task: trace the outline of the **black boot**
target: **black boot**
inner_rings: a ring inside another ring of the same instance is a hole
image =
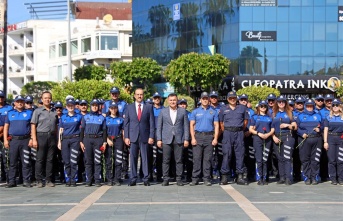
[[[243,174],[238,174],[237,184],[240,185],[248,185],[248,182],[243,178]]]
[[[221,178],[220,185],[227,185],[228,183],[228,176],[226,175],[222,175]]]

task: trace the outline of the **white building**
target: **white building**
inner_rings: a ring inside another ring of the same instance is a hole
[[[13,95],[20,93],[22,86],[31,81],[60,81],[69,76],[67,70],[67,52],[68,26],[67,21],[55,20],[28,20],[28,21],[13,25],[8,27],[8,82],[8,93]],[[108,67],[111,62],[116,61],[131,61],[132,53],[131,43],[132,33],[132,25],[131,20],[123,20],[113,21],[77,19],[71,22],[71,42],[72,72],[80,66],[90,64],[101,65]],[[0,53],[0,61],[3,61],[3,53]]]

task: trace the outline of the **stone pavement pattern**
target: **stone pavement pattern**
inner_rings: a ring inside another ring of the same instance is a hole
[[[262,187],[252,183],[248,186],[239,186],[234,184],[226,186],[220,186],[216,184],[211,187],[201,185],[193,187],[188,185],[181,187],[174,185],[163,187],[159,184],[148,187],[141,185],[130,187],[123,185],[119,187],[115,186],[111,187],[103,186],[99,188],[93,187],[86,188],[82,185],[75,188],[58,185],[53,188],[44,187],[43,189],[18,187],[10,189],[0,188],[0,220],[8,221],[17,220],[33,220],[37,221],[44,220],[95,220],[99,221],[106,220],[130,220],[134,221],[145,220],[205,220],[273,220],[277,221],[296,220],[343,220],[343,186],[334,186],[328,182],[313,186],[306,186],[302,183],[298,183],[291,186],[278,185],[274,183]]]

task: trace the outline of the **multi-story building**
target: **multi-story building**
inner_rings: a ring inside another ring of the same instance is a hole
[[[343,0],[242,0],[238,1],[228,0],[217,1],[213,0],[171,0],[165,1],[158,0],[154,1],[133,1],[133,57],[145,56],[155,58],[160,64],[165,65],[182,54],[190,52],[209,53],[220,53],[231,60],[231,71],[235,78],[232,84],[241,87],[265,80],[264,85],[273,83],[280,79],[283,89],[287,88],[287,82],[293,80],[300,85],[296,91],[288,85],[289,93],[306,93],[309,89],[322,89],[316,86],[318,82],[307,84],[308,80],[325,81],[326,89],[329,77],[343,75]],[[300,79],[304,83],[304,87],[299,83]]]

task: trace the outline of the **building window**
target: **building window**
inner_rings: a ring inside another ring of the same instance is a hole
[[[78,54],[78,41],[77,40],[73,40],[72,42],[71,40],[71,54],[73,55]]]
[[[81,51],[82,53],[91,51],[91,38],[89,37],[87,38],[85,38],[81,40]]]
[[[101,36],[101,50],[118,50],[118,37],[116,36]]]
[[[129,35],[129,47],[132,47],[132,35]]]
[[[49,58],[52,59],[56,57],[56,46],[54,45],[50,45],[49,50]]]
[[[60,43],[59,46],[59,57],[63,57],[67,55],[67,46],[65,41],[64,43]]]

